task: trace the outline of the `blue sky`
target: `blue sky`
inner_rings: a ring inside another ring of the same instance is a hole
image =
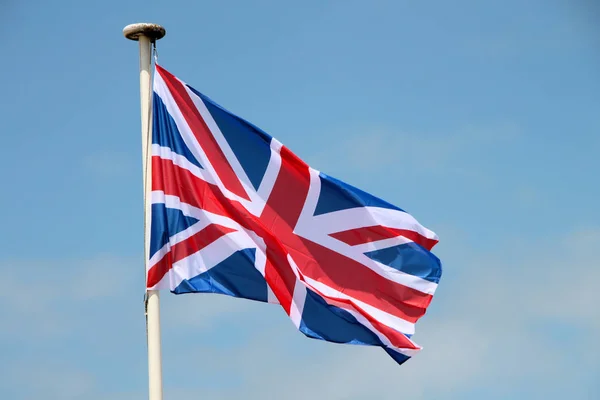
[[[380,349],[329,344],[304,338],[277,307],[214,295],[162,296],[164,398],[327,399],[600,399],[600,295],[596,283],[600,277],[600,223],[598,175],[600,171],[600,8],[590,0],[565,1],[421,2],[399,1],[236,1],[218,2],[40,1],[20,2],[8,0],[0,5],[3,98],[1,110],[3,150],[0,167],[5,190],[0,198],[0,355],[0,396],[9,399],[145,399],[148,393],[142,297],[143,293],[140,120],[137,44],[123,39],[121,28],[132,22],[155,22],[166,26],[167,36],[159,42],[159,61],[165,68],[239,115],[262,127],[318,169],[404,207],[442,239],[435,252],[444,264],[444,276],[427,315],[419,322],[414,340],[425,349],[400,368]]]

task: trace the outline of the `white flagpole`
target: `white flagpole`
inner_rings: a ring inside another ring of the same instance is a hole
[[[151,141],[152,94],[151,85],[151,68],[152,64],[151,55],[151,45],[165,35],[165,29],[158,24],[138,23],[126,26],[123,30],[125,37],[139,42],[140,58],[140,86],[141,108],[142,144],[144,195],[144,251],[145,263],[149,258],[150,199],[151,155],[150,147]],[[162,381],[161,341],[160,336],[160,307],[158,291],[146,291],[146,316],[148,359],[149,385],[149,400],[162,400],[163,396]]]

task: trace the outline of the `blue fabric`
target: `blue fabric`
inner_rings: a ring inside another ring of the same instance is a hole
[[[255,256],[255,249],[244,249],[233,254],[225,260],[201,274],[188,280],[185,280],[172,292],[176,294],[193,293],[215,293],[259,301],[267,302],[267,285],[265,279],[254,266]]]
[[[368,206],[385,208],[403,211],[403,210],[379,198],[348,184],[321,172],[320,174],[321,188],[320,194],[314,215],[318,215],[346,209]]]
[[[270,147],[271,137],[254,125],[236,116],[223,108],[206,96],[190,87],[193,92],[201,98],[212,116],[255,189],[257,190],[263,178],[269,162],[271,152]]]
[[[150,258],[168,242],[170,237],[188,228],[199,220],[192,217],[186,216],[178,209],[167,208],[164,204],[152,204],[151,208],[151,229],[150,252]]]
[[[264,302],[268,301],[268,288],[265,280],[255,265],[256,248],[245,248],[249,243],[235,241],[227,244],[229,253],[223,255],[226,259],[199,275],[182,281],[171,291],[176,294],[197,293],[214,293]],[[363,325],[349,312],[339,307],[330,305],[314,291],[308,289],[298,330],[308,337],[331,342],[382,347],[400,365],[410,358],[387,347],[375,332]],[[259,188],[269,163],[271,154],[270,145],[273,138],[255,125],[233,114],[190,86],[186,88],[200,98],[222,133],[227,144],[240,164],[255,190]],[[425,248],[414,242],[364,253],[370,258],[397,270],[435,283],[439,282],[442,271],[440,260]],[[343,210],[367,207],[375,207],[406,212],[400,208],[364,191],[326,174],[319,173],[320,189],[314,215],[321,215]],[[168,147],[174,152],[188,159],[191,163],[201,167],[183,140],[160,98],[155,93],[153,143]],[[186,218],[167,209],[163,206],[153,207],[152,252],[156,251],[166,243],[167,238],[193,224],[195,220]],[[378,297],[401,295],[397,293],[387,293],[377,292]],[[249,217],[231,213],[233,219]],[[179,187],[172,189],[177,196]],[[194,275],[193,268],[186,273]],[[277,268],[290,268],[286,264]],[[298,256],[311,257],[310,253]],[[319,281],[319,276],[310,277]]]
[[[336,306],[327,304],[318,294],[308,289],[299,330],[308,337],[331,342],[347,344],[364,345],[372,345],[386,348],[386,351],[400,364],[406,361],[410,358],[391,349],[387,349],[377,335],[361,324],[348,312]]]
[[[193,155],[184,141],[178,130],[176,123],[168,112],[161,98],[155,93],[153,93],[153,121],[152,144],[157,144],[163,147],[168,147],[175,153],[186,158],[191,163],[202,169],[202,167],[198,160]]]
[[[416,243],[408,243],[400,245],[364,253],[365,255],[374,260],[408,274],[420,277],[431,282],[438,283],[442,273],[441,262],[437,257]]]

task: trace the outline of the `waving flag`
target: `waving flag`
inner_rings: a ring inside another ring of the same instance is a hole
[[[441,262],[429,251],[438,242],[437,236],[400,208],[310,167],[277,140],[250,123],[234,115],[158,65],[154,75],[151,192],[150,258],[147,264],[147,288],[154,290],[169,290],[176,294],[208,292],[277,304],[283,308],[298,330],[309,337],[332,342],[381,346],[400,364],[421,349],[411,339],[417,320],[424,315],[441,277]]]

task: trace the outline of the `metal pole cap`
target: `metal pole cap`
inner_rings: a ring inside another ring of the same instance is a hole
[[[166,30],[161,26],[157,24],[149,23],[137,23],[128,25],[123,29],[123,33],[126,38],[131,40],[138,41],[140,36],[144,36],[148,37],[152,41],[158,40],[165,36]]]

